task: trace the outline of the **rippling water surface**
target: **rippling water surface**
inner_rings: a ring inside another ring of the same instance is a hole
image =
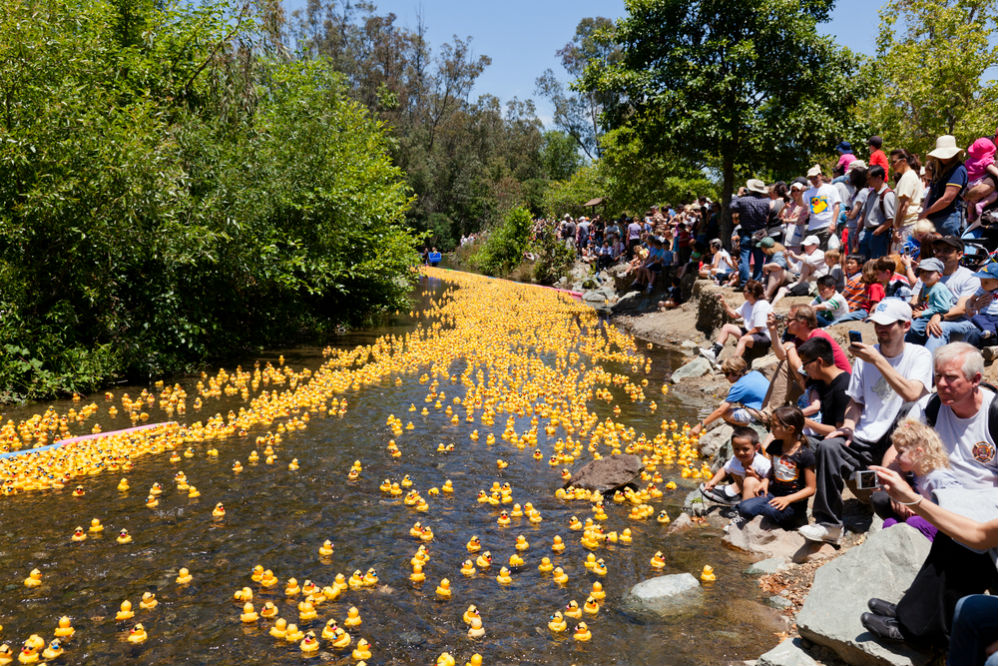
[[[567,526],[570,515],[589,516],[589,503],[556,500],[560,471],[545,462],[552,449],[540,432],[544,462],[498,438],[505,425],[505,413],[488,429],[479,422],[452,425],[443,412],[431,408],[428,416],[406,412],[411,402],[422,409],[428,388],[411,375],[398,387],[393,381],[345,394],[351,406],[344,417],[313,417],[307,430],[286,434],[275,465],[246,463],[258,432],[220,442],[220,457],[210,459],[198,445],[195,457],[170,464],[167,453],[139,459],[128,475],[131,492],[116,491],[121,472],[87,478],[85,498],[73,498],[69,489],[0,498],[1,641],[16,649],[31,632],[50,639],[58,617],[69,614],[78,632],[60,662],[68,664],[254,664],[351,663],[350,652],[323,648],[314,659],[305,659],[298,647],[269,637],[270,620],[243,626],[232,592],[246,585],[254,589],[256,609],[271,599],[290,622],[297,618],[296,601],[284,600],[284,583],[289,576],[327,584],[338,574],[375,567],[381,579],[377,589],[345,592],[338,601],[318,606],[319,619],[307,626],[319,631],[330,616],[342,620],[351,605],[359,608],[364,624],[348,631],[373,643],[372,664],[431,664],[446,649],[462,663],[478,651],[486,664],[714,664],[755,657],[776,643],[775,637],[756,628],[742,600],[762,599],[754,578],[744,575],[747,559],[721,546],[719,530],[701,527],[671,537],[654,521],[629,521],[626,507],[607,502],[607,530],[633,529],[633,546],[614,545],[596,552],[608,562],[606,606],[589,624],[594,640],[576,644],[568,634],[553,636],[545,627],[549,615],[573,598],[582,604],[595,577],[582,566],[587,552]],[[693,572],[711,563],[718,575],[700,612],[657,625],[637,625],[614,609],[628,587],[653,575],[648,559],[659,548],[667,555],[666,573]],[[693,419],[695,409],[659,392],[663,375],[676,358],[669,352],[641,349],[654,360],[645,394],[658,398],[657,414],[615,391],[623,422],[653,436],[662,418]],[[532,502],[545,519],[535,526],[520,518],[503,530],[495,524],[498,511],[475,503],[476,494],[496,481],[511,483],[517,503]],[[382,478],[400,479],[407,473],[421,492],[451,478],[456,493],[429,499],[430,513],[418,514],[378,491]],[[419,544],[407,534],[415,519],[431,526],[436,534],[422,587],[409,584],[409,560]],[[494,554],[497,566],[468,580],[458,572],[468,538],[475,533]],[[409,331],[419,322],[401,314],[378,327],[340,337],[335,344],[347,347],[370,343],[380,335]],[[518,533],[528,538],[527,564],[507,587],[495,582],[498,565],[507,561]],[[144,645],[132,646],[123,640],[131,623],[115,623],[114,615],[123,599],[131,600],[150,637]],[[391,433],[384,423],[390,413],[416,425],[397,439],[404,456],[396,462],[384,452]],[[283,353],[289,366],[315,368],[323,361],[318,349],[275,350],[264,362]],[[486,638],[469,640],[461,615],[470,602],[479,605]],[[558,587],[535,568],[545,554],[570,575],[568,586]],[[248,575],[257,563],[273,570],[281,583],[263,595]],[[69,538],[76,525],[87,526],[97,516],[107,526],[103,536],[74,544]],[[681,488],[654,503],[675,518],[690,482],[676,478]],[[238,396],[207,403],[201,413],[187,412],[188,421],[240,407]],[[203,495],[193,500],[174,488],[173,477],[181,469]],[[453,600],[435,601],[434,586],[445,576],[452,581]],[[146,491],[156,481],[164,486],[158,509],[145,508]],[[20,583],[34,566],[43,571],[43,586],[31,591]],[[160,602],[153,611],[138,610],[138,600],[146,590],[155,592]],[[416,295],[417,304],[442,291],[439,283],[427,282]],[[335,543],[335,555],[321,562],[316,550],[327,537]],[[109,418],[103,408],[96,420],[106,431],[129,425]],[[173,581],[182,565],[190,568],[194,583],[180,587]],[[557,533],[569,544],[565,553],[554,557],[549,546]],[[349,482],[346,473],[357,458],[365,465],[360,480]],[[113,536],[124,526],[133,534],[133,544],[117,545]],[[3,414],[17,420],[45,407],[35,405]],[[224,521],[212,521],[211,508],[222,501],[228,511]],[[440,383],[448,399],[464,393],[460,384]],[[435,452],[440,442],[457,444],[452,454]],[[604,418],[612,407],[601,402],[591,407]],[[510,461],[509,469],[497,472],[496,457]],[[180,380],[192,395],[197,377]],[[246,470],[237,476],[230,469],[237,458]],[[295,456],[302,466],[293,473],[286,465]],[[483,434],[479,443],[468,441],[475,427]],[[497,444],[485,445],[488,431],[496,432]],[[71,407],[69,401],[54,405],[62,412]],[[152,409],[152,421],[166,417]],[[664,469],[666,480],[679,475]]]

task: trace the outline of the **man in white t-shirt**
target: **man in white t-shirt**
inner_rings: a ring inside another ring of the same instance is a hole
[[[932,246],[934,257],[942,261],[944,268],[941,280],[957,299],[956,304],[945,313],[932,315],[925,324],[924,333],[908,332],[907,341],[917,343],[923,343],[931,353],[948,343],[954,334],[974,345],[979,339],[980,331],[967,314],[967,304],[980,288],[980,281],[969,268],[959,265],[963,254],[963,241],[955,236],[945,236],[934,241]],[[918,297],[922,287],[920,279],[912,289],[914,299]]]
[[[816,279],[827,274],[828,270],[823,251],[819,249],[820,239],[815,235],[809,235],[802,241],[803,255],[788,251],[790,258],[801,262],[800,276],[796,282],[787,289],[788,295],[799,296],[807,295]]]
[[[889,447],[889,432],[902,408],[927,394],[932,384],[932,355],[922,346],[905,343],[904,337],[911,324],[912,314],[910,306],[899,299],[887,298],[880,302],[866,321],[874,322],[878,345],[855,342],[848,349],[856,358],[847,393],[850,399],[842,426],[819,443],[816,452],[817,489],[812,508],[815,523],[801,527],[798,531],[808,540],[838,543],[842,533],[842,492],[845,482],[854,472],[883,461]]]
[[[817,236],[822,250],[828,249],[828,238],[835,233],[841,205],[838,190],[832,184],[824,182],[822,170],[820,165],[814,165],[806,174],[812,186],[803,194],[803,201],[808,214],[807,234]]]

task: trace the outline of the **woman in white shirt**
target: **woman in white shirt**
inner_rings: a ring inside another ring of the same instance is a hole
[[[767,320],[772,307],[764,297],[764,286],[756,280],[750,280],[745,283],[743,294],[746,302],[736,310],[731,309],[722,296],[717,297],[719,302],[725,310],[727,316],[736,321],[741,320],[742,326],[730,322],[723,326],[717,339],[711,349],[701,349],[700,354],[712,361],[717,362],[725,344],[731,338],[737,339],[736,356],[742,357],[748,348],[768,347],[771,343]]]

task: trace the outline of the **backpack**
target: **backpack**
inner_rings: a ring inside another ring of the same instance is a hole
[[[924,413],[926,424],[933,428],[935,427],[941,405],[941,400],[937,394],[933,394],[926,405]],[[988,421],[988,432],[993,442],[998,442],[998,395],[996,395],[989,406]],[[986,382],[982,382],[981,385],[998,394],[998,387]]]

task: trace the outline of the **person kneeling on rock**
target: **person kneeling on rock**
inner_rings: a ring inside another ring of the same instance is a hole
[[[701,493],[709,500],[720,503],[729,504],[766,494],[770,469],[770,461],[759,452],[759,435],[753,428],[745,426],[736,426],[730,440],[734,456],[719,469],[712,479],[701,486]],[[730,477],[733,482],[724,486],[717,486],[726,477]]]
[[[740,515],[749,520],[760,515],[767,517],[784,529],[795,529],[807,522],[807,500],[816,491],[815,456],[807,437],[803,434],[805,419],[800,409],[794,406],[783,406],[774,410],[770,424],[771,435],[766,440],[765,452],[770,456],[771,462],[767,492],[741,501],[736,507]]]
[[[720,366],[725,377],[732,385],[724,401],[704,419],[691,428],[690,435],[700,435],[705,427],[719,418],[732,425],[745,425],[753,422],[753,412],[758,412],[761,408],[769,387],[769,380],[760,372],[755,370],[749,371],[746,361],[740,357],[727,358]]]

